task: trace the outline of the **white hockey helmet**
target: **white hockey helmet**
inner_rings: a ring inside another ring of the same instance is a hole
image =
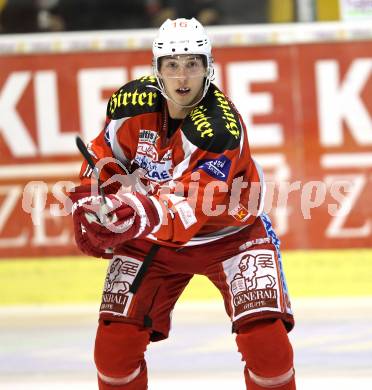
[[[166,56],[193,54],[201,55],[205,57],[206,73],[203,93],[202,98],[204,97],[208,89],[214,74],[213,65],[213,60],[211,52],[211,42],[205,31],[201,23],[194,18],[189,19],[181,18],[173,20],[167,19],[160,27],[156,38],[154,39],[152,48],[153,54],[153,71],[158,81],[162,95],[169,99],[165,91],[163,83],[159,72],[160,58]]]

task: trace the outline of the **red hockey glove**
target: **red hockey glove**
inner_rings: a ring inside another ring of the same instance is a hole
[[[97,248],[103,250],[109,248],[114,248],[126,241],[144,236],[154,231],[155,227],[159,226],[160,218],[159,213],[160,207],[157,208],[152,200],[146,196],[138,193],[127,193],[119,191],[115,194],[108,194],[105,198],[106,202],[105,204],[101,196],[96,196],[90,195],[80,199],[72,205],[72,211],[75,224],[80,224],[84,226],[87,235],[91,243]]]
[[[108,248],[103,249],[96,246],[94,244],[89,237],[85,227],[77,219],[73,219],[74,225],[75,240],[78,247],[83,253],[89,256],[93,256],[99,258],[104,258],[108,259],[112,258],[112,251]],[[74,205],[78,200],[86,197],[91,194],[91,185],[85,185],[83,186],[74,187],[74,191],[69,193],[69,197]],[[71,205],[67,205],[67,207],[71,207]]]
[[[87,233],[85,228],[82,224],[74,223],[75,239],[77,245],[82,252],[87,255],[99,258],[111,259],[113,255],[113,251],[109,248],[105,249],[99,248],[93,243]]]

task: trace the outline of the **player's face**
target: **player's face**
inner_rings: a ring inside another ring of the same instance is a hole
[[[159,72],[164,83],[167,94],[172,100],[181,105],[191,105],[201,97],[203,91],[204,81],[206,74],[206,69],[201,55],[178,55],[163,57],[161,60]]]

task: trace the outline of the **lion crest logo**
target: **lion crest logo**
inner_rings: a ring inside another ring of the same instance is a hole
[[[136,272],[138,265],[127,260],[116,258],[111,265],[108,273],[105,280],[104,291],[107,293],[121,294],[125,294],[129,292],[130,286],[129,281],[125,280],[127,274],[131,275]]]
[[[259,254],[255,256],[251,254],[246,254],[241,259],[239,265],[240,273],[237,273],[231,283],[231,289],[234,296],[241,292],[261,289],[274,288],[276,284],[276,280],[272,275],[268,274],[257,276],[258,272],[266,268],[274,268],[274,261],[271,254]]]

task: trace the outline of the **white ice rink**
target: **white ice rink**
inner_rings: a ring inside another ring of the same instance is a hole
[[[186,379],[167,379],[155,379],[150,382],[149,390],[174,390],[175,386],[179,390],[202,389],[225,390],[246,390],[239,379],[228,379],[222,380],[211,377],[207,377],[203,379],[194,380]],[[302,390],[348,390],[352,389],[359,390],[368,390],[372,388],[372,383],[370,378],[369,380],[358,378],[343,378],[331,377],[329,378],[299,378],[297,381],[297,389]],[[43,382],[34,383],[22,382],[2,385],[1,389],[8,390],[74,390],[96,390],[97,386],[95,382],[91,381],[85,382],[76,382],[61,384],[56,384],[53,382]]]
[[[45,306],[41,307],[22,307],[0,308],[0,390],[92,390],[97,389],[92,353],[96,322],[96,306],[77,306],[57,307]],[[372,298],[338,298],[334,299],[300,299],[293,301],[296,318],[296,328],[290,335],[295,351],[298,390],[360,390],[372,390]],[[222,302],[178,304],[174,313],[173,328],[169,340],[150,345],[147,355],[150,377],[149,390],[215,389],[245,390],[242,372],[242,363],[236,349],[234,337],[230,332],[230,324],[224,313]]]

